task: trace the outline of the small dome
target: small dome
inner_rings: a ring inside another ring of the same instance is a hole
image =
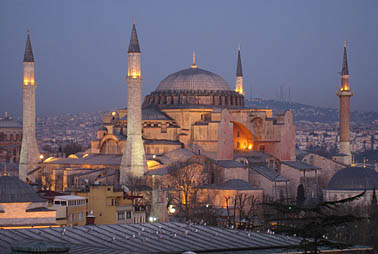
[[[227,82],[220,76],[214,73],[198,68],[191,68],[183,70],[174,73],[168,76],[160,82],[156,90],[154,91],[163,91],[172,90],[176,91],[185,90],[195,90],[193,91],[202,90],[221,90],[232,91]]]
[[[5,203],[28,202],[45,202],[46,200],[40,198],[36,192],[35,192],[31,186],[22,181],[17,178],[19,177],[11,176],[0,176],[0,203]]]
[[[333,176],[329,182],[327,189],[332,190],[371,190],[375,187],[378,188],[378,173],[374,170],[370,168],[356,167],[347,167],[339,171]]]

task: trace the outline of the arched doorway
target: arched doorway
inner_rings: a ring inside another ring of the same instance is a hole
[[[253,150],[254,148],[254,140],[252,134],[246,126],[239,122],[237,122],[233,121],[233,130],[234,150]]]

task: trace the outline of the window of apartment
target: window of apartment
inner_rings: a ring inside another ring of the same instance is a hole
[[[237,142],[237,148],[240,148],[240,142]]]
[[[69,217],[69,221],[73,221],[74,217],[73,214],[70,214]]]
[[[237,137],[240,137],[240,131],[237,131]]]
[[[125,220],[125,212],[123,211],[118,211],[117,214],[117,220]]]
[[[127,211],[126,214],[126,218],[129,219],[131,218],[131,211]]]
[[[112,206],[114,206],[118,205],[118,200],[116,199],[112,199]]]
[[[260,150],[259,148],[260,152],[263,152],[264,154],[265,150],[265,146],[260,146]]]
[[[81,221],[83,220],[83,213],[81,212],[79,213],[78,214],[78,220]]]

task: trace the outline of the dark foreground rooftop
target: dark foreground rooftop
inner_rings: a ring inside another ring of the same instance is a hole
[[[194,224],[190,225],[181,223],[170,223],[136,224],[98,225],[61,228],[25,229],[0,230],[0,247],[3,253],[11,253],[11,246],[23,246],[24,243],[29,246],[31,241],[51,243],[54,246],[64,244],[69,247],[69,253],[118,253],[182,253],[186,251],[191,251],[199,253],[290,253],[289,248],[300,243],[300,239],[291,237],[261,233],[255,233],[244,231],[224,229]]]

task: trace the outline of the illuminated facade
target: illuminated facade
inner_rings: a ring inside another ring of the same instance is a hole
[[[19,165],[19,177],[22,181],[26,181],[27,173],[32,170],[36,168],[39,161],[39,156],[40,156],[35,133],[36,113],[35,101],[35,97],[36,83],[34,77],[34,59],[31,44],[29,31],[28,31],[25,51],[24,58],[24,78],[22,87],[23,93],[23,128],[22,141]]]
[[[196,64],[194,55],[192,65],[187,69],[169,75],[161,81],[155,91],[146,96],[143,103],[141,125],[145,152],[147,156],[160,155],[178,148],[184,148],[196,154],[202,154],[214,159],[234,159],[234,151],[247,151],[255,150],[269,153],[281,160],[295,160],[295,127],[292,113],[288,111],[282,114],[277,114],[274,118],[271,109],[254,109],[244,107],[244,96],[238,92],[232,90],[224,79],[218,75],[200,68]],[[110,154],[123,154],[127,145],[129,126],[130,112],[134,113],[136,105],[129,105],[129,109],[120,109],[119,111],[105,114],[103,118],[103,125],[98,130],[96,139],[91,142],[91,153]],[[237,79],[242,88],[242,76],[240,51],[238,51]]]
[[[211,160],[217,169],[207,179],[209,184],[215,184],[208,193],[221,196],[223,192],[236,193],[235,180],[240,179],[249,186],[245,191],[261,195],[268,185],[270,196],[280,196],[278,188],[285,188],[284,195],[288,195],[286,188],[288,178],[281,178],[279,184],[276,178],[269,178],[264,187],[256,186],[250,170],[255,157],[268,156],[258,164],[264,168],[255,174],[265,178],[279,173],[280,161],[295,161],[295,128],[292,111],[273,115],[272,109],[258,109],[245,107],[244,102],[243,77],[240,48],[238,52],[236,78],[237,92],[219,75],[200,68],[193,52],[193,62],[186,69],[170,74],[159,83],[155,90],[141,100],[141,88],[142,80],[140,60],[140,49],[134,23],[129,48],[128,75],[126,79],[128,83],[128,107],[104,114],[103,123],[98,129],[96,139],[92,140],[90,149],[85,152],[90,155],[78,155],[63,159],[53,158],[47,160],[42,164],[42,169],[33,173],[38,177],[44,173],[51,183],[50,189],[59,190],[68,190],[85,185],[85,181],[90,184],[99,183],[128,185],[128,176],[146,176],[147,186],[153,186],[154,178],[162,177],[166,184],[161,186],[169,188],[169,177],[164,168],[179,160],[184,160],[199,156]],[[152,198],[163,208],[163,202],[159,202],[158,194]],[[232,185],[223,186],[225,182],[230,180]],[[219,205],[225,203],[220,200]]]

